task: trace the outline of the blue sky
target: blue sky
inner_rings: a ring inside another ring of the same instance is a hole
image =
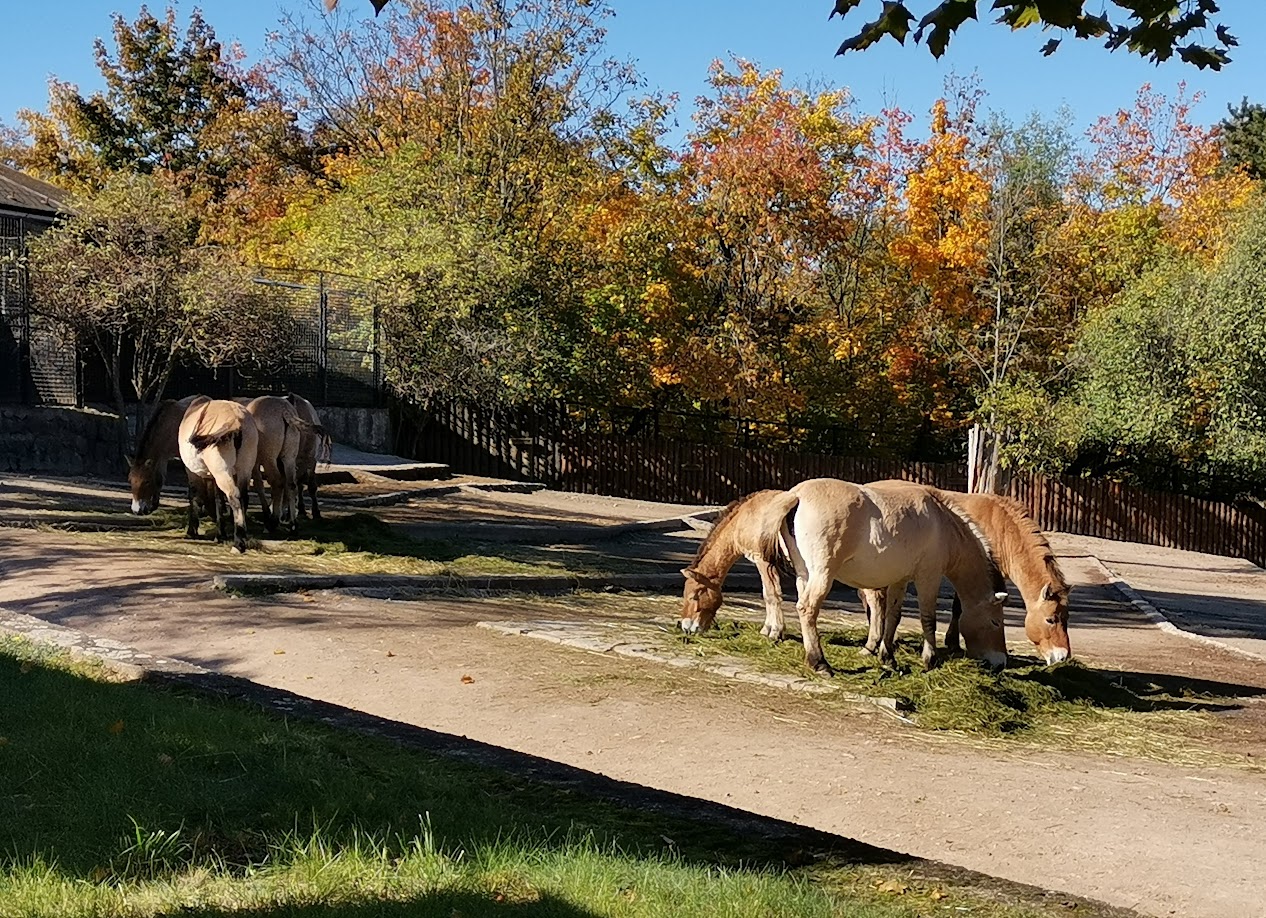
[[[783,71],[788,79],[849,87],[862,111],[874,111],[889,102],[922,114],[937,96],[947,75],[978,73],[988,94],[986,105],[1018,119],[1035,110],[1050,115],[1066,105],[1073,115],[1073,132],[1080,132],[1098,116],[1130,104],[1142,82],[1170,95],[1182,79],[1206,96],[1196,110],[1196,119],[1210,124],[1224,117],[1227,105],[1245,97],[1266,103],[1266,3],[1226,0],[1223,19],[1242,42],[1231,65],[1219,73],[1202,72],[1176,61],[1158,67],[1123,52],[1109,54],[1096,44],[1066,39],[1055,56],[1044,58],[1036,51],[1051,35],[1034,29],[1014,34],[1001,27],[968,22],[939,62],[922,47],[886,42],[865,52],[835,57],[835,49],[851,31],[837,19],[827,21],[833,0],[612,0],[617,16],[609,22],[609,43],[613,56],[634,59],[650,87],[679,93],[684,103],[680,119],[685,127],[690,101],[704,90],[709,61],[734,54]],[[49,74],[75,82],[87,93],[101,84],[91,56],[94,37],[108,34],[113,10],[133,18],[141,4],[116,0],[47,0],[41,3],[6,3],[0,34],[0,122],[12,125],[19,107],[44,108]],[[303,8],[309,0],[204,0],[200,8],[223,40],[237,40],[253,58],[259,54],[282,9]],[[854,14],[858,26],[879,0],[869,0]],[[369,0],[341,0],[355,9],[370,10]],[[196,4],[180,2],[176,9],[186,13]]]

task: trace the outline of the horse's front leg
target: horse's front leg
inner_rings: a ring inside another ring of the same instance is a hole
[[[960,598],[956,591],[953,600],[950,623],[945,636],[944,644],[947,650],[955,654],[961,653],[960,634],[960,620],[962,613],[962,606]]]
[[[863,653],[872,655],[878,652],[882,638],[884,617],[887,604],[888,590],[884,588],[879,590],[859,589],[859,598],[867,616],[868,628],[868,636],[862,649]]]
[[[195,540],[199,538],[200,506],[202,498],[198,488],[192,480],[188,486],[188,516],[186,538]]]
[[[923,636],[922,657],[925,667],[931,668],[936,658],[937,603],[941,578],[939,573],[934,576],[925,576],[915,581],[919,609],[920,622]]]
[[[823,675],[830,676],[835,673],[823,654],[817,622],[822,604],[829,593],[832,583],[830,578],[820,574],[811,574],[799,593],[797,608],[801,626],[802,638],[806,653],[806,666]]]
[[[781,641],[785,632],[781,579],[775,566],[765,561],[758,559],[754,561],[760,575],[766,612],[765,622],[760,632],[776,642]]]

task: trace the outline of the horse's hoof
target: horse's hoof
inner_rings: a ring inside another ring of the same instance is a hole
[[[823,660],[813,666],[814,672],[825,677],[834,677],[834,670],[827,661]]]
[[[865,655],[870,656],[875,656],[876,654],[875,648],[870,646],[864,645],[859,648],[859,652]]]

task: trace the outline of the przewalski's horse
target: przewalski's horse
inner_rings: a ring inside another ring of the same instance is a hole
[[[302,488],[307,488],[312,503],[312,518],[318,522],[321,518],[317,498],[317,476],[316,471],[318,462],[329,462],[332,444],[329,436],[321,425],[319,415],[310,401],[294,393],[290,393],[286,398],[294,407],[300,419],[312,425],[312,430],[303,430],[296,462],[297,501],[299,517],[306,517]]]
[[[766,558],[763,553],[767,550],[767,533],[779,529],[790,505],[787,491],[761,490],[731,503],[715,521],[711,530],[700,545],[690,566],[681,570],[685,580],[680,626],[687,632],[706,630],[712,626],[723,599],[722,589],[726,576],[740,557],[746,557],[754,563],[761,577],[766,616],[761,633],[777,641],[783,637],[782,597],[781,578],[772,558]]]
[[[147,515],[159,507],[168,461],[180,455],[178,436],[180,425],[189,406],[198,400],[207,400],[206,396],[193,395],[179,400],[162,400],[156,407],[154,413],[142,433],[138,443],[136,456],[126,456],[129,468],[128,477],[132,497],[131,512],[136,515]]]
[[[249,401],[244,409],[252,415],[258,429],[259,442],[255,483],[268,529],[273,532],[279,524],[283,503],[287,510],[290,528],[294,530],[295,522],[296,463],[302,435],[301,423],[293,405],[281,396],[260,396]],[[268,483],[271,494],[271,508],[265,499],[263,485],[264,480]]]
[[[930,664],[935,652],[935,605],[941,576],[948,576],[964,596],[967,610],[962,625],[969,653],[997,667],[1006,661],[1001,612],[1006,595],[1002,578],[980,537],[967,520],[926,487],[910,484],[902,493],[883,493],[834,479],[813,479],[751,504],[761,523],[746,522],[745,501],[733,508],[728,526],[760,528],[757,556],[772,564],[784,551],[796,570],[799,613],[808,666],[828,675],[832,670],[822,654],[817,622],[821,606],[835,580],[860,589],[890,588],[899,603],[910,580],[916,583],[924,632],[924,660]],[[689,633],[710,625],[721,600],[719,584],[704,583],[688,574],[681,626]],[[884,626],[882,656],[892,658],[897,618],[873,616],[869,648],[874,650],[881,621]],[[766,633],[778,638],[784,629],[781,602],[767,604]],[[717,552],[732,551],[731,540],[718,532],[714,542]],[[703,551],[692,571],[716,569]]]
[[[1026,608],[1025,633],[1048,665],[1064,661],[1072,655],[1067,628],[1070,589],[1056,561],[1049,542],[1021,503],[1011,498],[990,494],[965,494],[945,492],[946,499],[966,512],[982,530],[992,546],[994,557],[1002,573],[1017,586]],[[950,626],[944,641],[947,647],[958,650],[961,604],[956,596]]]
[[[246,534],[245,495],[257,465],[258,429],[252,416],[242,405],[226,400],[205,400],[191,404],[179,426],[178,438],[180,455],[189,477],[191,492],[196,488],[204,490],[212,486],[222,494],[232,513],[234,524],[234,550],[240,553],[246,549]]]

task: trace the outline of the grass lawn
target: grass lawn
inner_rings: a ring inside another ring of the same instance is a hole
[[[491,771],[403,749],[390,743],[265,714],[251,707],[172,689],[113,681],[107,671],[54,655],[18,638],[0,638],[0,694],[7,702],[0,720],[0,916],[304,916],[310,918],[529,916],[851,916],[857,918],[965,914],[1005,917],[1098,914],[1035,898],[1019,904],[984,880],[964,881],[926,871],[916,862],[849,864],[838,851],[788,851],[786,843],[610,804]]]

